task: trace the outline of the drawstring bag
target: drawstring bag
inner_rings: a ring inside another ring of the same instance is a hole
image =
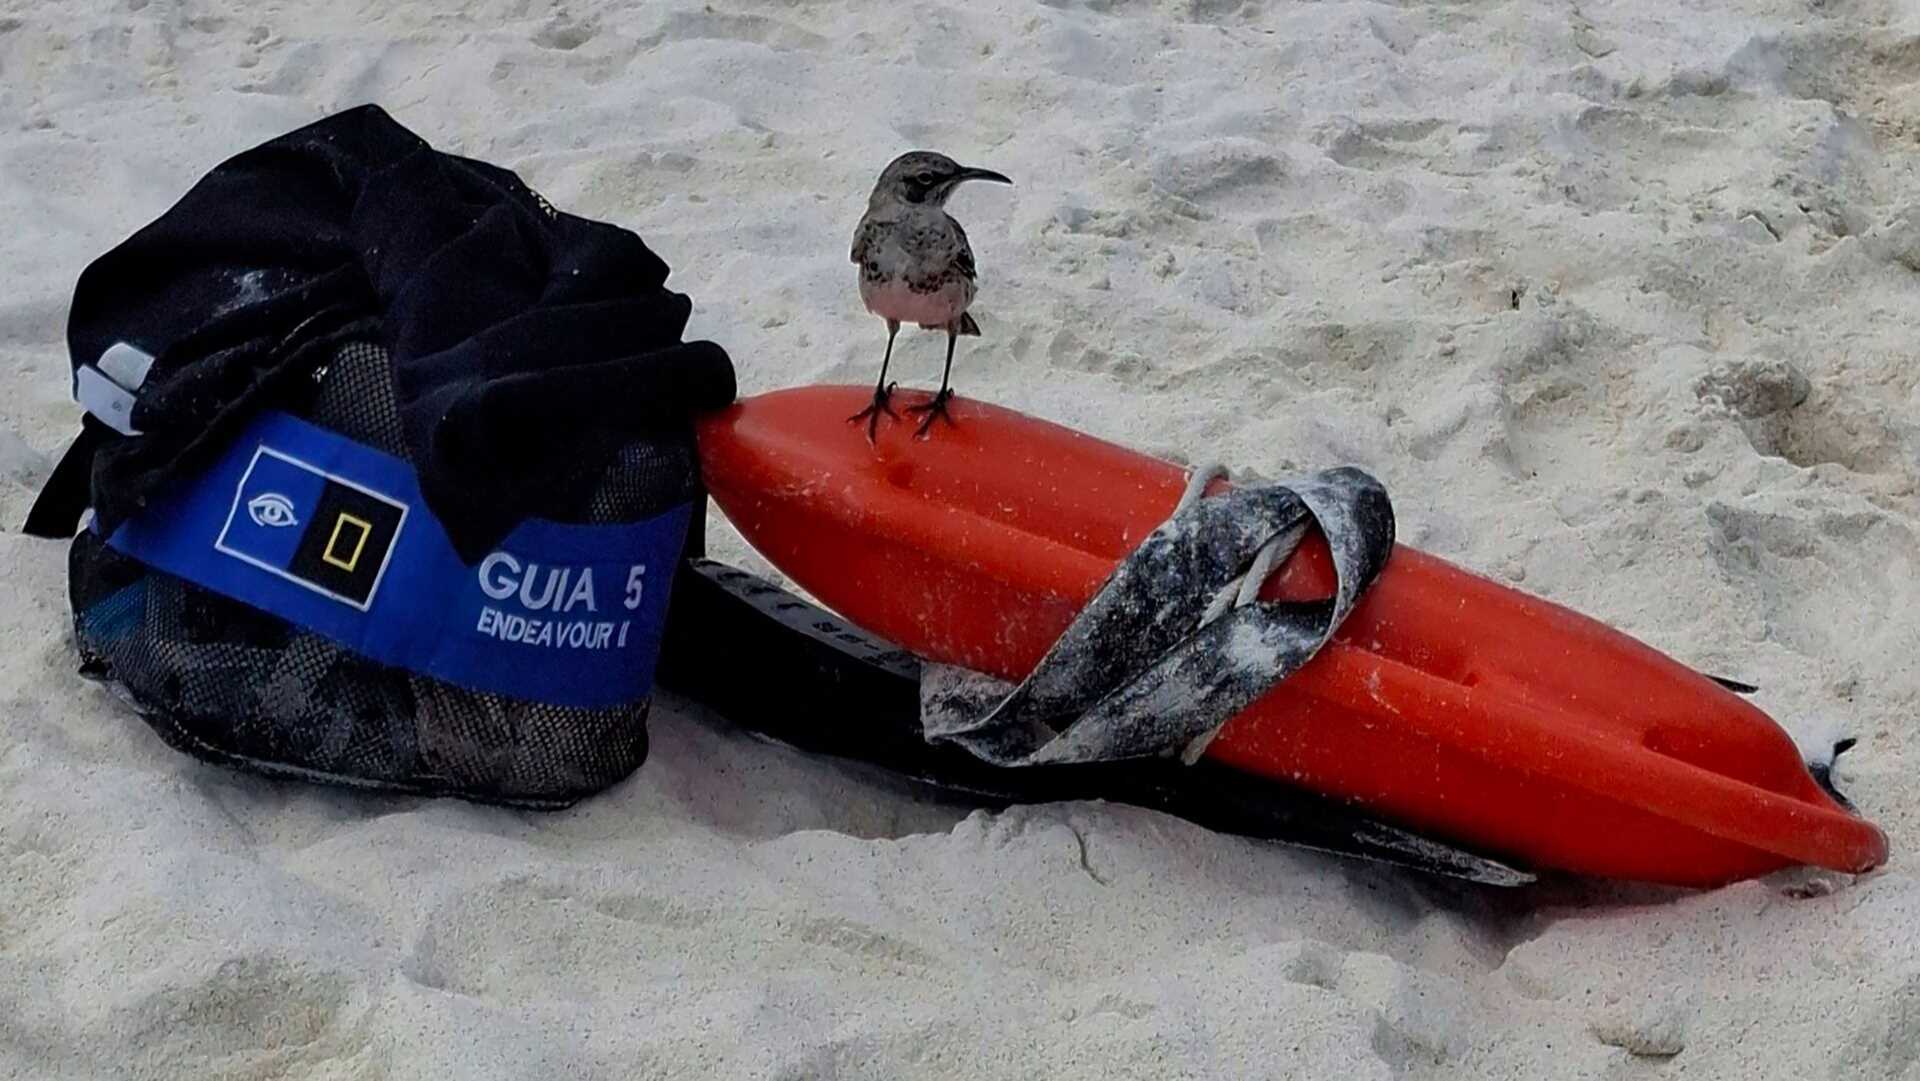
[[[218,166],[163,216],[86,268],[76,288],[68,336],[83,430],[46,484],[26,526],[33,535],[70,538],[69,587],[81,672],[113,685],[170,746],[209,761],[308,780],[534,807],[563,807],[628,775],[646,758],[646,721],[675,572],[704,518],[691,417],[734,399],[733,366],[717,344],[681,341],[691,304],[664,286],[669,268],[630,231],[558,212],[506,170],[435,151],[376,107],[364,106],[269,141]]]

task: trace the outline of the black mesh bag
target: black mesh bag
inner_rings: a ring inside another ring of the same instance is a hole
[[[308,780],[533,807],[563,807],[628,775],[644,761],[651,687],[674,573],[703,519],[691,416],[733,399],[732,365],[717,345],[679,341],[690,305],[663,285],[667,267],[630,232],[558,212],[506,171],[434,151],[374,107],[342,113],[224,162],[164,216],[89,267],[77,287],[69,333],[84,430],[43,490],[26,531],[71,540],[70,593],[81,672],[115,686],[169,745],[208,761]]]

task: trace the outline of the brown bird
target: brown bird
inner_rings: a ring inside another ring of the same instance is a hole
[[[979,336],[979,327],[967,310],[978,292],[975,260],[963,228],[943,208],[958,185],[971,179],[1013,183],[1008,177],[990,170],[963,166],[941,153],[914,150],[898,157],[881,173],[853,237],[850,260],[859,267],[859,289],[866,308],[886,321],[889,339],[871,406],[849,418],[850,424],[867,419],[869,441],[873,441],[881,412],[897,417],[888,403],[892,389],[885,381],[893,345],[901,323],[914,323],[927,330],[947,330],[946,364],[940,391],[929,403],[907,409],[927,414],[915,434],[923,438],[937,416],[953,423],[946,411],[955,344],[959,335]]]

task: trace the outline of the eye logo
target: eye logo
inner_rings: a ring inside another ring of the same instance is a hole
[[[286,496],[273,492],[268,492],[257,496],[247,503],[248,514],[256,524],[266,527],[290,527],[299,523],[291,502]]]

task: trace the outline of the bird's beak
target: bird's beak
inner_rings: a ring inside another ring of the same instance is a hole
[[[987,180],[1011,185],[1013,182],[1003,174],[988,169],[968,167],[962,169],[956,178],[956,183],[971,180]]]

